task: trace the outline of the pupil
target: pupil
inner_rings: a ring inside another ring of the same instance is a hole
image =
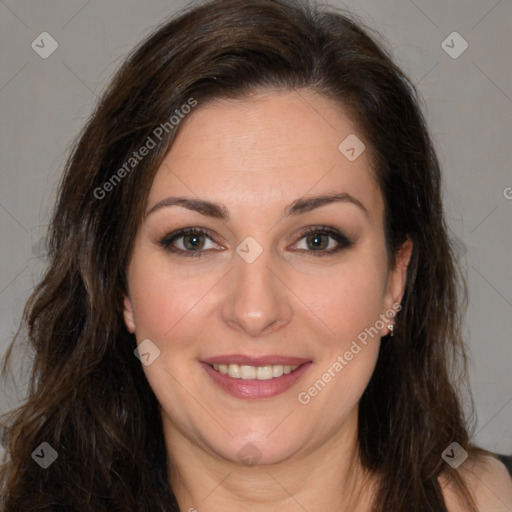
[[[201,235],[193,234],[185,238],[186,243],[184,244],[190,248],[196,249],[201,246],[200,239]],[[321,240],[324,235],[320,234],[317,234],[308,236],[308,240],[316,249],[321,248],[325,248],[325,244],[321,244]]]
[[[326,246],[321,244],[321,237],[324,235],[320,234],[314,234],[316,235],[311,235],[309,238],[309,240],[313,242],[313,246],[316,248],[323,248]]]
[[[187,248],[192,248],[196,249],[197,247],[201,245],[200,242],[200,237],[201,235],[196,234],[192,234],[185,238],[185,245],[191,246]],[[188,240],[189,244],[186,244]]]

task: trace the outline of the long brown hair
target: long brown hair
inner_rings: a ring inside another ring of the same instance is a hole
[[[194,102],[200,106],[213,98],[240,98],[255,90],[310,88],[346,107],[369,143],[373,154],[372,167],[384,198],[386,242],[391,266],[400,245],[409,237],[414,243],[401,310],[396,319],[395,336],[382,344],[377,366],[359,405],[359,440],[363,465],[380,478],[373,511],[446,512],[439,476],[450,478],[472,511],[474,506],[464,480],[441,459],[442,452],[455,440],[473,457],[484,453],[472,446],[461,402],[466,365],[460,318],[466,305],[466,283],[458,267],[443,213],[440,167],[421,110],[417,92],[376,35],[344,11],[285,0],[216,0],[195,6],[166,21],[124,61],[75,144],[67,162],[49,232],[49,267],[25,307],[23,321],[34,356],[28,399],[5,417],[3,440],[6,453],[0,476],[6,512],[55,510],[104,511],[179,511],[169,483],[169,471],[158,403],[133,352],[137,341],[123,326],[122,299],[126,292],[126,268],[153,178],[179,128],[168,121]],[[43,441],[58,452],[58,460],[44,470],[30,456]],[[146,156],[135,163],[129,159],[150,139],[155,143]],[[19,337],[14,338],[1,371],[5,377],[14,344]]]

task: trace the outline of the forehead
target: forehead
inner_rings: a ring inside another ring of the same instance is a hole
[[[358,153],[363,147],[354,145],[358,140],[368,147],[363,135],[341,106],[309,90],[294,91],[269,91],[257,93],[240,100],[216,100],[197,107],[182,123],[174,143],[156,174],[150,193],[149,206],[171,195],[182,195],[221,202],[234,211],[244,208],[263,213],[290,203],[301,196],[346,192],[359,199],[376,219],[382,214],[383,201],[371,168],[369,152],[366,148],[356,159],[351,161],[339,146],[347,139]]]

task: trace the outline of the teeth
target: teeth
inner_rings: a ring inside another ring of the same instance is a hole
[[[240,366],[239,365],[231,364],[228,367],[228,375],[232,377],[233,378],[241,378],[240,370]]]
[[[240,377],[245,380],[254,379],[255,379],[257,374],[257,370],[256,367],[244,365],[240,365]]]
[[[276,365],[272,367],[272,376],[275,377],[281,377],[283,374],[284,373],[282,365]]]
[[[262,367],[258,367],[256,371],[256,378],[259,380],[269,380],[273,378],[273,367],[270,365]]]
[[[290,366],[288,365],[269,365],[260,367],[256,367],[247,365],[229,364],[230,365],[220,364],[212,364],[213,368],[222,374],[227,375],[233,378],[239,378],[243,380],[268,380],[280,377],[284,374],[288,374],[297,369],[299,365]]]

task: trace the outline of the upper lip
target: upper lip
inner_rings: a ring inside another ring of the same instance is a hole
[[[230,354],[226,355],[214,356],[201,361],[210,365],[217,364],[234,364],[252,366],[256,367],[274,365],[280,365],[299,366],[310,361],[309,359],[279,355],[249,356],[237,354]]]

